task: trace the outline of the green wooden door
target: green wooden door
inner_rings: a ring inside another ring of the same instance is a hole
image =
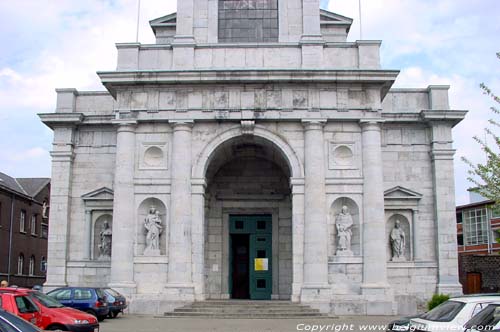
[[[249,234],[249,239],[248,243],[249,249],[249,259],[248,266],[250,271],[249,276],[249,291],[250,299],[257,300],[266,300],[271,299],[272,289],[272,219],[271,215],[230,215],[230,234]],[[230,271],[233,271],[233,261],[230,257]],[[229,285],[232,287],[232,273],[230,273]],[[233,286],[229,291],[233,292]]]

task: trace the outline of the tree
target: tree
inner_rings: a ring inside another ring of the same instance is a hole
[[[494,119],[490,119],[489,123],[491,126],[484,129],[486,135],[484,140],[475,135],[473,138],[480,146],[486,155],[486,162],[483,164],[474,164],[468,159],[462,156],[462,160],[469,165],[468,175],[467,179],[476,186],[471,190],[485,197],[496,202],[496,204],[500,204],[500,156],[498,151],[500,151],[500,137],[493,131],[500,128],[500,123]],[[494,115],[500,115],[500,111],[498,107],[500,104],[500,98],[485,84],[481,82],[480,87],[484,94],[493,99],[495,104],[490,108]],[[488,145],[486,137],[492,138],[495,145],[492,147]],[[500,60],[500,52],[496,54]]]

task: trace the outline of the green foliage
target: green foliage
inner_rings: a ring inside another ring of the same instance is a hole
[[[500,137],[493,131],[500,129],[500,122],[494,119],[489,119],[490,128],[485,128],[485,138],[488,137],[493,139],[494,145],[493,147],[487,145],[486,139],[482,139],[477,136],[472,137],[480,146],[486,155],[486,162],[483,164],[474,164],[466,158],[462,156],[462,160],[469,165],[468,178],[466,178],[476,186],[472,190],[487,198],[496,202],[496,203],[500,203],[500,156],[497,151],[500,151]],[[484,94],[491,98],[496,104],[500,105],[500,98],[485,84],[481,82],[480,87]],[[495,116],[500,115],[500,111],[497,105],[490,108]],[[496,54],[500,60],[500,52]]]
[[[436,307],[442,303],[447,301],[450,297],[448,295],[442,294],[434,294],[430,301],[427,304],[427,308],[429,311]]]

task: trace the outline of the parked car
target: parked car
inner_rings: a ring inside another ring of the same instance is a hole
[[[500,302],[495,302],[497,303],[490,304],[483,310],[465,324],[465,331],[469,332],[488,331],[500,331]]]
[[[41,315],[40,310],[34,302],[29,298],[28,294],[21,292],[13,292],[3,287],[0,291],[0,307],[4,310],[9,312],[35,325],[40,326],[41,320]]]
[[[443,303],[426,313],[419,318],[411,319],[410,324],[410,330],[415,331],[433,332],[448,331],[464,331],[463,325],[482,310],[489,304],[500,301],[500,296],[483,296],[479,295],[477,296],[465,296],[453,298]]]
[[[81,287],[65,287],[61,288],[58,288],[48,293],[47,294],[62,304],[88,313],[94,315],[100,321],[104,320],[109,313],[109,309],[105,293],[101,288]]]
[[[126,298],[121,294],[115,290],[110,288],[102,288],[105,293],[107,298],[109,310],[109,316],[114,319],[121,311],[123,314],[123,310],[128,307],[127,306]]]
[[[0,331],[13,332],[44,332],[40,328],[13,314],[0,308]]]

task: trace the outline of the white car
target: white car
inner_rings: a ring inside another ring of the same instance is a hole
[[[500,331],[500,302],[496,302],[491,304],[490,304],[483,310],[475,316],[468,322],[465,325],[465,331],[469,332],[490,331]]]
[[[465,296],[453,298],[441,304],[418,318],[412,319],[410,322],[410,331],[438,332],[451,331],[464,331],[464,324],[486,307],[488,304],[500,301],[500,296],[496,295],[489,295],[487,296]]]

